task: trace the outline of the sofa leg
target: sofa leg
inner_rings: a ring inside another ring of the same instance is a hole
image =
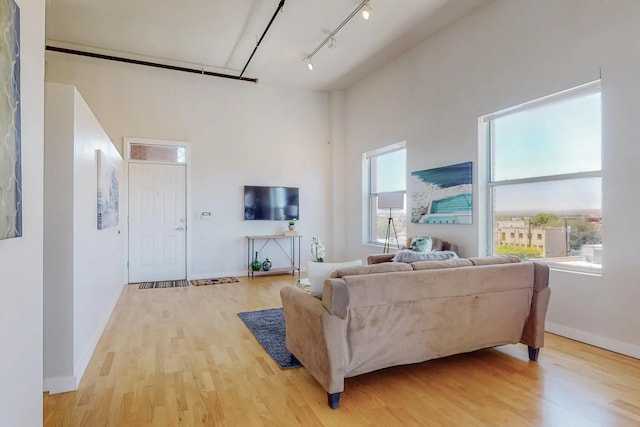
[[[530,346],[528,346],[528,350],[529,358],[530,361],[537,361],[538,359],[540,349],[538,348],[534,348]]]
[[[332,393],[334,394],[327,393],[328,401],[329,406],[333,409],[337,409],[339,405],[339,401],[341,396],[341,393]]]

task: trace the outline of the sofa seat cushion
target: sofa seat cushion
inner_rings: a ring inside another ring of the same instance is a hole
[[[449,259],[458,258],[457,254],[452,251],[440,251],[422,252],[418,252],[410,250],[398,250],[396,254],[393,259],[394,262],[399,262],[410,263],[420,261],[443,261]]]
[[[321,299],[325,280],[330,278],[330,276],[333,271],[349,267],[359,266],[363,264],[361,260],[355,260],[353,261],[338,263],[328,263],[308,262],[306,266],[307,270],[307,277],[309,278],[310,286],[310,294]]]

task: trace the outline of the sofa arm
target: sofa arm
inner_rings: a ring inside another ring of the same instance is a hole
[[[323,305],[321,300],[308,294],[294,286],[284,286],[280,291],[285,316],[286,328],[286,345],[289,350],[321,385],[330,394],[342,392],[344,388],[344,381],[346,345],[346,331],[345,320],[329,313]]]
[[[337,278],[331,278],[326,280],[325,279],[322,299],[322,303],[329,313],[333,315],[336,315],[342,319],[345,319],[347,314],[348,300],[348,292],[346,284],[344,280]]]
[[[544,344],[545,320],[549,302],[551,290],[549,286],[549,268],[547,264],[534,261],[534,283],[530,314],[525,324],[520,342],[527,345],[531,348],[536,349],[542,348]]]
[[[386,262],[391,262],[395,255],[395,253],[385,254],[387,253],[383,254],[373,254],[368,256],[367,258],[367,262],[369,265],[381,263]]]

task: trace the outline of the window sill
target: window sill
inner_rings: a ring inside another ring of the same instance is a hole
[[[554,271],[587,275],[597,277],[602,277],[602,269],[601,265],[596,266],[597,264],[588,263],[584,262],[556,262],[540,260],[547,263],[550,269],[550,270]]]

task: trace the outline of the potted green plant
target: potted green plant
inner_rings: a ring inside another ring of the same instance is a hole
[[[288,223],[288,228],[290,231],[294,231],[295,229],[295,219],[290,219]]]

